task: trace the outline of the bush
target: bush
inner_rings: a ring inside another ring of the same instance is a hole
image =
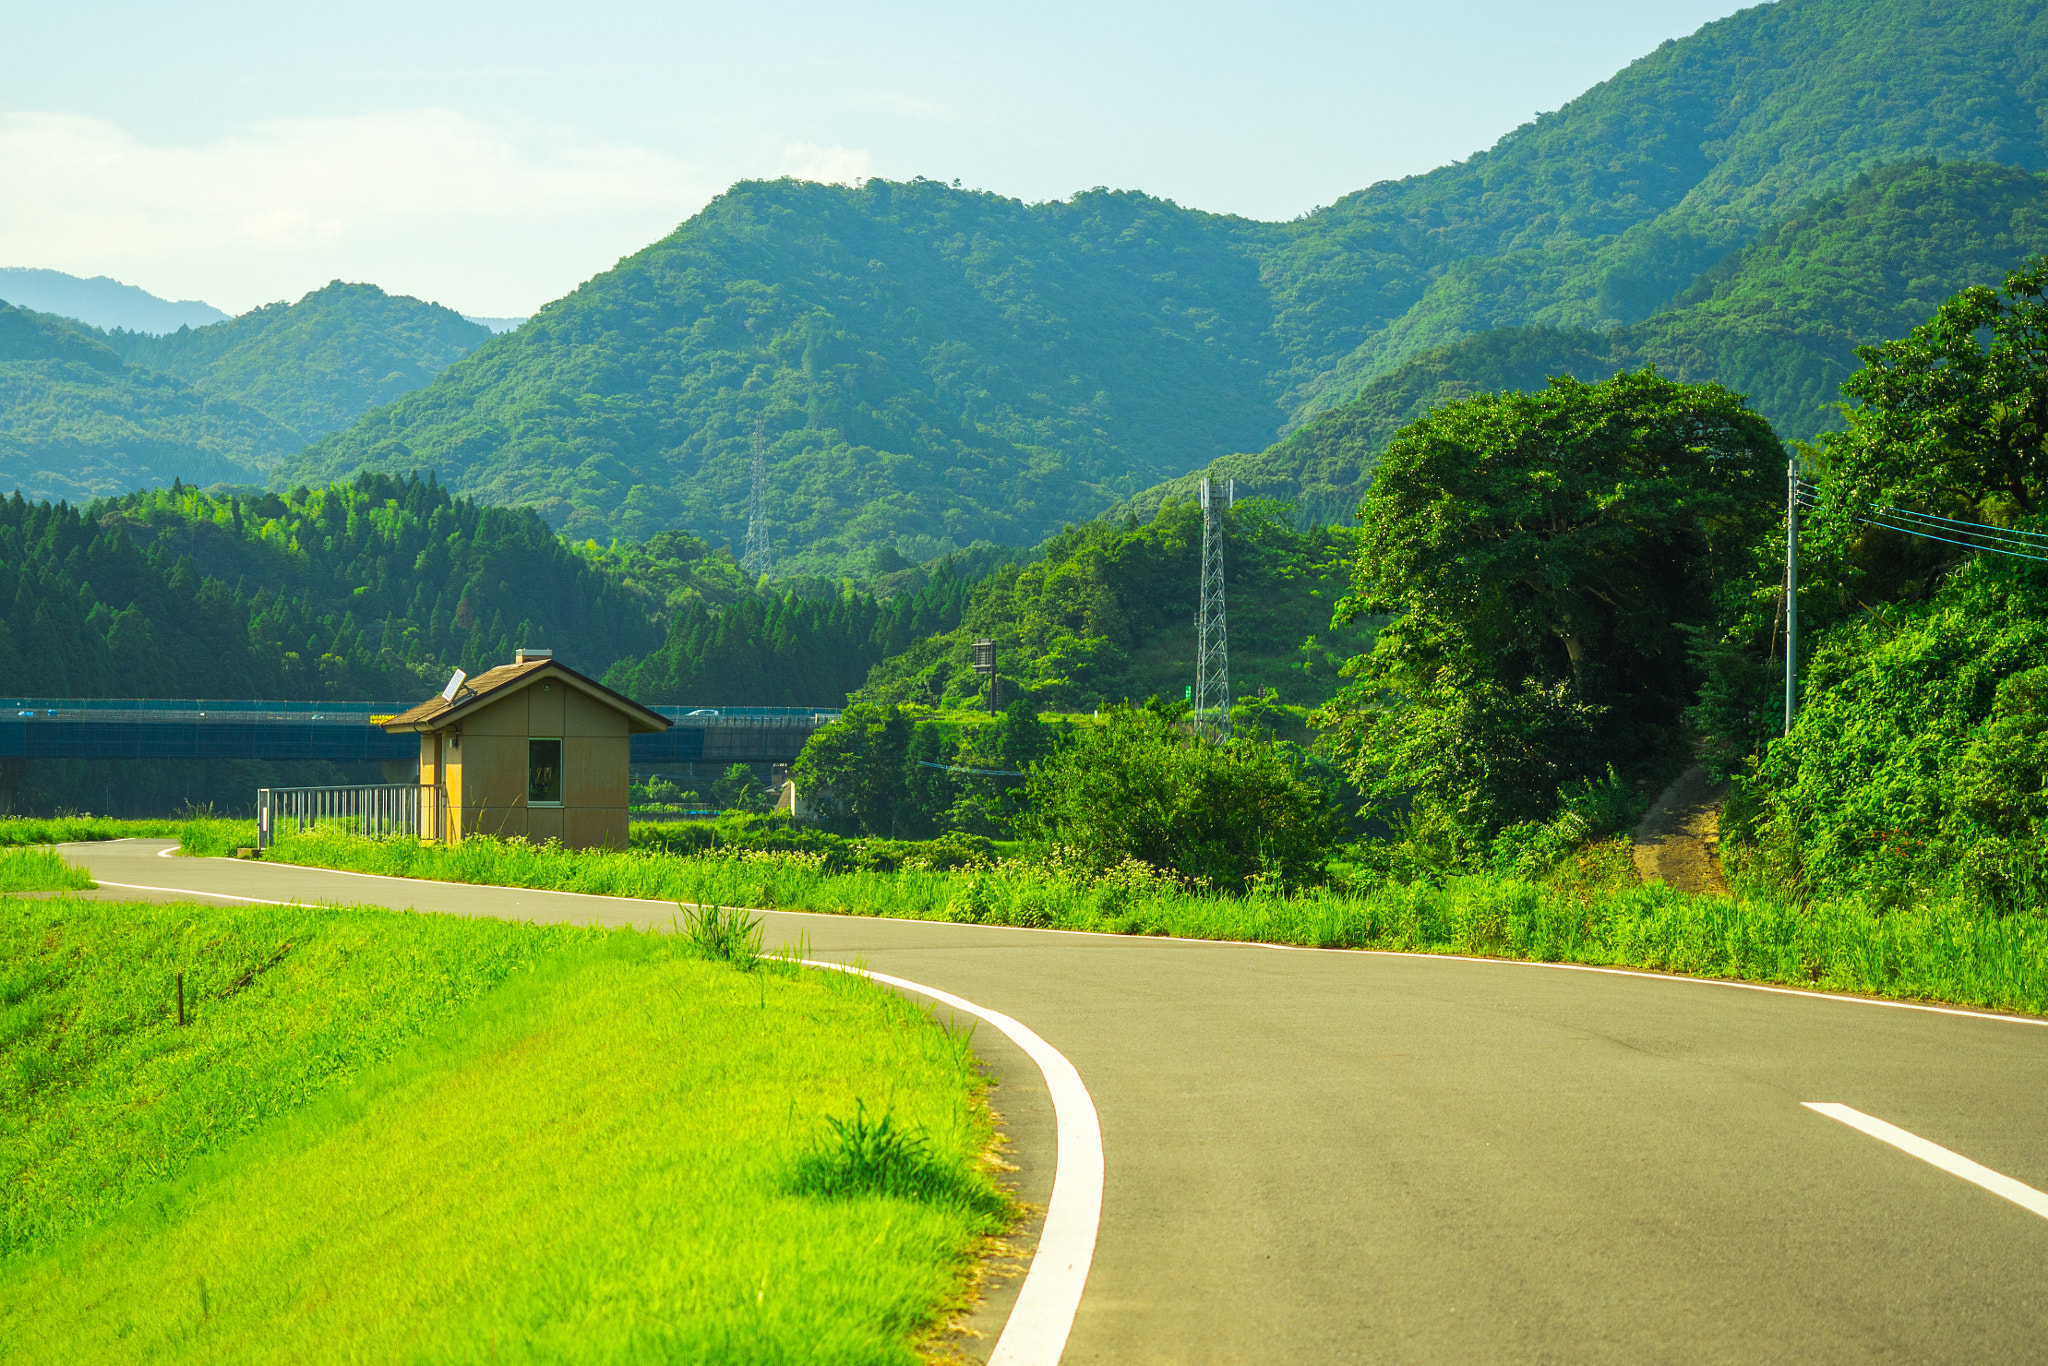
[[[1320,788],[1304,779],[1286,754],[1271,744],[1242,738],[1217,746],[1186,733],[1162,712],[1117,707],[1104,709],[1102,725],[1081,729],[1032,769],[1024,785],[1026,808],[1015,820],[1021,835],[1043,844],[1062,844],[1104,869],[1129,858],[1222,888],[1241,889],[1256,880],[1293,886],[1321,880],[1323,864],[1337,843],[1342,821]]]

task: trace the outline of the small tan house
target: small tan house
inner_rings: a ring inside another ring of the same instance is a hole
[[[630,736],[667,729],[673,722],[555,661],[548,650],[522,649],[513,662],[467,679],[458,673],[447,692],[382,722],[387,733],[417,732],[420,738],[421,830],[453,844],[472,832],[539,842],[555,838],[570,848],[626,847],[628,835]]]

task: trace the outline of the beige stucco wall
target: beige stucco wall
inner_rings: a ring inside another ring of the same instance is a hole
[[[462,718],[459,741],[447,749],[446,777],[453,841],[473,832],[540,842],[553,838],[572,848],[626,847],[631,732],[625,715],[562,679],[542,676]],[[563,742],[562,806],[529,807],[526,800],[528,744],[530,738],[560,738]],[[429,785],[433,736],[422,736],[422,784]]]

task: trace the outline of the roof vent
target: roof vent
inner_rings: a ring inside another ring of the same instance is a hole
[[[516,650],[514,664],[520,664],[552,658],[552,649],[521,647]]]

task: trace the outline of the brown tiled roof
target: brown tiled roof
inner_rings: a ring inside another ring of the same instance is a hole
[[[532,680],[535,674],[550,672],[627,715],[632,731],[659,731],[668,729],[674,722],[550,658],[541,658],[495,667],[467,680],[453,702],[437,696],[380,723],[388,733],[436,730],[457,720],[460,716],[505,694],[513,686]]]

